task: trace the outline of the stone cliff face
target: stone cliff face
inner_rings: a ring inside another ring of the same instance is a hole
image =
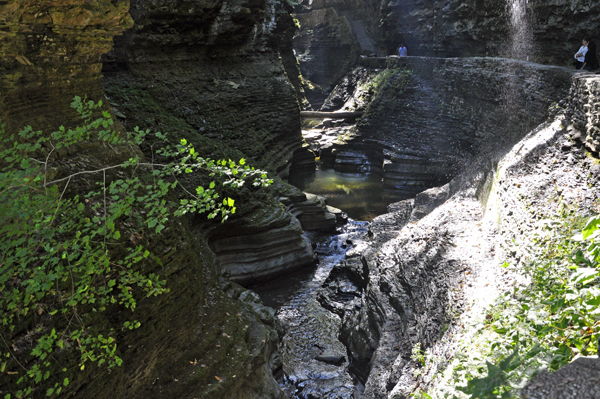
[[[144,35],[137,43],[135,34],[122,39],[120,50],[109,56],[107,87],[113,112],[125,121],[174,133],[175,138],[187,136],[205,155],[253,158],[254,163],[284,175],[293,154],[300,146],[297,96],[281,60],[292,53],[277,49],[278,38],[286,35],[285,20],[291,19],[281,4],[272,2],[231,5],[231,9],[223,3],[132,1],[132,13]],[[164,265],[153,271],[166,278],[170,293],[154,298],[140,300],[133,316],[119,311],[98,317],[95,322],[118,329],[118,353],[124,364],[110,371],[89,366],[80,372],[77,357],[64,358],[65,374],[56,369],[48,384],[68,376],[71,383],[62,390],[65,397],[118,398],[196,397],[201,398],[279,398],[282,394],[271,372],[280,365],[275,354],[278,339],[272,314],[250,293],[221,279],[221,270],[202,227],[192,231],[187,220],[171,221],[161,235],[149,243]],[[23,1],[0,2],[0,117],[7,125],[7,133],[13,133],[25,125],[49,132],[61,125],[73,127],[80,121],[69,105],[76,94],[96,101],[104,99],[100,56],[110,50],[114,36],[133,26],[128,1],[113,0]],[[140,151],[90,144],[73,153],[60,155],[66,169],[60,174],[103,166],[126,159]],[[193,47],[199,40],[222,49],[224,43],[244,38],[241,48],[254,48],[250,53],[233,44],[237,68],[225,61],[226,55],[201,46]],[[1,395],[18,390],[11,363],[0,378]],[[129,317],[141,321],[140,329],[121,333],[120,324]],[[296,228],[296,239],[304,243],[304,253],[313,254]],[[276,206],[271,194],[262,194],[268,206]],[[46,388],[40,382],[34,395],[42,395]],[[123,43],[136,44],[128,52]],[[8,334],[6,340],[23,338]],[[172,70],[158,70],[177,64]],[[288,224],[295,218],[287,213]],[[73,181],[71,187],[85,186]],[[255,109],[254,104],[263,104],[263,108]]]
[[[598,112],[600,109],[600,81],[595,75],[584,73],[579,75],[575,80],[570,92],[569,100],[564,100],[556,107],[556,111],[566,107],[566,114],[575,130],[574,138],[579,141],[583,142],[588,150],[596,154],[600,153],[600,116]]]
[[[447,59],[423,57],[391,58],[364,58],[349,80],[357,83],[342,85],[342,92],[334,91],[336,98],[347,98],[343,110],[365,109],[365,113],[353,131],[339,138],[330,152],[319,154],[323,160],[334,158],[334,168],[343,171],[351,167],[364,167],[375,173],[381,173],[386,187],[398,189],[415,194],[427,188],[446,183],[467,166],[473,158],[483,153],[493,155],[501,152],[517,141],[530,130],[546,118],[549,105],[568,94],[573,70],[498,58],[457,58]],[[375,95],[371,92],[374,85],[378,85]],[[364,98],[371,98],[365,106]],[[349,90],[354,96],[347,96]]]
[[[295,151],[301,149],[298,95],[291,82],[298,78],[298,70],[286,70],[284,64],[297,64],[283,61],[293,57],[289,40],[295,28],[285,2],[273,0],[267,2],[239,1],[234,3],[201,1],[134,1],[131,5],[131,13],[136,25],[116,42],[114,51],[105,58],[106,87],[117,108],[128,117],[127,124],[135,123],[179,136],[185,134],[208,155],[222,155],[224,147],[237,148],[254,164],[285,175]],[[147,111],[149,115],[136,115],[137,108],[142,108],[151,102],[158,108]]]
[[[116,41],[115,50],[105,57],[105,86],[112,105],[124,117],[123,122],[129,128],[136,126],[166,133],[175,140],[185,138],[194,145],[201,155],[213,158],[246,159],[248,163],[284,177],[292,170],[310,167],[304,160],[309,153],[302,147],[299,110],[304,97],[300,81],[300,74],[291,46],[291,36],[296,28],[290,15],[291,8],[284,0],[223,2],[162,0],[150,2],[133,0],[130,5],[135,26]],[[288,270],[313,264],[312,250],[303,237],[297,220],[289,212],[283,211],[273,197],[288,189],[278,182],[278,189],[263,193],[250,189],[244,190],[245,204],[241,203],[233,222],[211,230],[210,240],[212,248],[234,280],[246,284]],[[279,236],[279,240],[267,244],[259,238]],[[205,227],[197,226],[200,235]]]
[[[103,93],[100,72],[102,65],[100,56],[110,50],[113,38],[132,26],[133,22],[128,14],[129,2],[124,0],[108,2],[96,0],[90,1],[77,0],[65,1],[24,1],[0,2],[0,118],[7,123],[9,131],[14,132],[29,124],[35,129],[53,130],[62,124],[74,121],[78,116],[68,107],[75,95],[85,96],[96,101],[101,100]]]
[[[344,61],[353,58],[356,51],[366,54],[376,52],[380,55],[395,55],[400,42],[407,46],[409,56],[464,57],[484,56],[513,58],[527,61],[564,66],[570,66],[584,36],[589,36],[598,43],[600,24],[596,17],[600,11],[598,3],[573,0],[564,1],[450,0],[357,1],[346,5],[334,1],[315,1],[295,10],[302,26],[294,45],[300,59],[303,72],[311,81],[319,83],[329,92],[332,81],[336,85]],[[356,50],[336,56],[342,41],[351,44]],[[329,64],[323,61],[333,59]],[[321,102],[313,101],[319,107]]]
[[[295,17],[299,21],[300,29],[294,37],[294,47],[305,82],[307,96],[312,106],[317,109],[321,106],[325,98],[324,93],[329,93],[353,67],[358,59],[359,55],[370,55],[380,53],[372,37],[378,23],[378,4],[367,0],[344,1],[330,0],[303,1],[295,9]],[[314,83],[318,87],[311,87]]]
[[[600,9],[597,3],[572,0],[566,1],[530,1],[526,2],[493,0],[489,1],[475,0],[466,1],[448,0],[411,0],[403,1],[381,2],[381,42],[392,55],[398,43],[404,42],[409,50],[409,55],[432,55],[445,57],[486,56],[508,56],[511,52],[511,32],[515,32],[510,23],[510,7],[522,5],[521,16],[516,19],[528,25],[524,28],[527,36],[519,40],[532,40],[533,47],[518,58],[531,61],[560,65],[569,65],[583,37],[589,35],[593,36],[597,35],[599,24],[596,17]]]
[[[389,398],[408,397],[420,389],[435,398],[448,394],[446,383],[454,387],[455,381],[443,381],[444,370],[455,358],[461,339],[468,343],[478,324],[486,320],[487,306],[497,295],[525,282],[499,265],[506,261],[512,265],[527,262],[529,254],[524,249],[534,230],[561,212],[562,207],[572,207],[581,215],[593,213],[598,199],[597,186],[599,175],[597,161],[584,151],[583,145],[593,151],[597,111],[589,105],[595,104],[599,81],[592,73],[574,76],[570,94],[552,114],[559,114],[534,129],[505,155],[480,157],[467,171],[443,186],[427,190],[413,199],[390,205],[388,214],[377,217],[369,226],[372,241],[360,258],[339,264],[330,277],[332,281],[343,275],[359,289],[349,306],[342,307],[347,300],[341,294],[342,283],[324,286],[323,305],[342,316],[342,340],[349,347],[356,374],[365,383],[364,398]],[[564,381],[557,380],[559,373],[542,376],[526,389],[528,397],[549,397],[549,392],[564,394]],[[416,345],[428,354],[426,365],[413,356]],[[580,395],[587,381],[574,381],[572,388],[582,390],[568,397]]]

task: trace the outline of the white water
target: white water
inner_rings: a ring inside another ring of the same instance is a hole
[[[535,48],[533,39],[532,18],[531,14],[528,12],[529,8],[529,0],[507,0],[507,9],[510,26],[510,38],[506,56],[510,58],[528,61],[533,61]]]

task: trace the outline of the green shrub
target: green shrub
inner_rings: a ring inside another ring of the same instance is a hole
[[[43,380],[57,380],[46,391],[47,396],[60,394],[70,379],[57,376],[66,370],[55,359],[68,352],[77,353],[81,371],[89,361],[107,368],[120,366],[114,329],[94,324],[97,315],[111,309],[134,311],[139,298],[159,295],[167,291],[166,282],[156,274],[143,272],[160,265],[160,259],[147,248],[148,236],[159,234],[173,217],[191,212],[206,213],[208,218],[220,217],[222,222],[235,212],[234,199],[220,199],[214,180],[207,187],[187,188],[179,182],[178,176],[193,173],[203,173],[220,180],[223,186],[240,187],[249,179],[255,187],[272,184],[264,172],[247,166],[242,158],[238,163],[232,161],[203,159],[185,139],[172,148],[163,134],[154,134],[165,143],[155,154],[165,162],[146,162],[135,156],[122,163],[91,170],[79,171],[57,178],[53,177],[68,150],[95,143],[107,146],[138,146],[149,132],[121,133],[116,131],[110,114],[104,110],[100,118],[93,118],[102,105],[76,97],[72,105],[82,115],[83,125],[74,129],[61,129],[48,135],[25,128],[19,134],[2,139],[0,155],[0,332],[0,371],[19,387],[13,392],[5,394],[5,398],[33,396]],[[74,182],[84,176],[97,182],[96,188],[88,192],[70,195]],[[130,320],[117,327],[127,331],[140,327],[139,321]],[[171,191],[176,188],[183,190],[179,204],[169,200]],[[0,127],[0,138],[5,136]]]
[[[577,220],[564,216],[562,220],[548,221],[545,232],[534,236],[528,250],[533,259],[525,265],[524,273],[531,277],[531,284],[507,293],[498,301],[491,311],[495,315],[487,327],[499,337],[491,346],[491,359],[486,361],[486,369],[482,371],[483,376],[471,378],[467,386],[459,389],[475,398],[517,398],[518,390],[537,372],[543,368],[553,371],[567,364],[577,355],[596,355],[598,351],[597,339],[600,314],[600,216],[595,216],[588,219],[581,232],[573,235],[572,229],[577,226]]]

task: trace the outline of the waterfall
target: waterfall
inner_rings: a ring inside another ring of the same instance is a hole
[[[507,8],[509,20],[509,31],[510,35],[509,42],[509,46],[506,56],[510,58],[528,61],[533,60],[534,45],[533,38],[533,31],[531,25],[531,16],[528,12],[529,0],[507,0]]]

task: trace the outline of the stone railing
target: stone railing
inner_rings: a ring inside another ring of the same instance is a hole
[[[600,153],[600,76],[595,74],[583,73],[575,76],[573,80],[573,85],[568,100],[561,102],[560,105],[566,107],[566,113],[574,128],[579,131],[573,136],[584,143],[586,148],[595,153]]]

